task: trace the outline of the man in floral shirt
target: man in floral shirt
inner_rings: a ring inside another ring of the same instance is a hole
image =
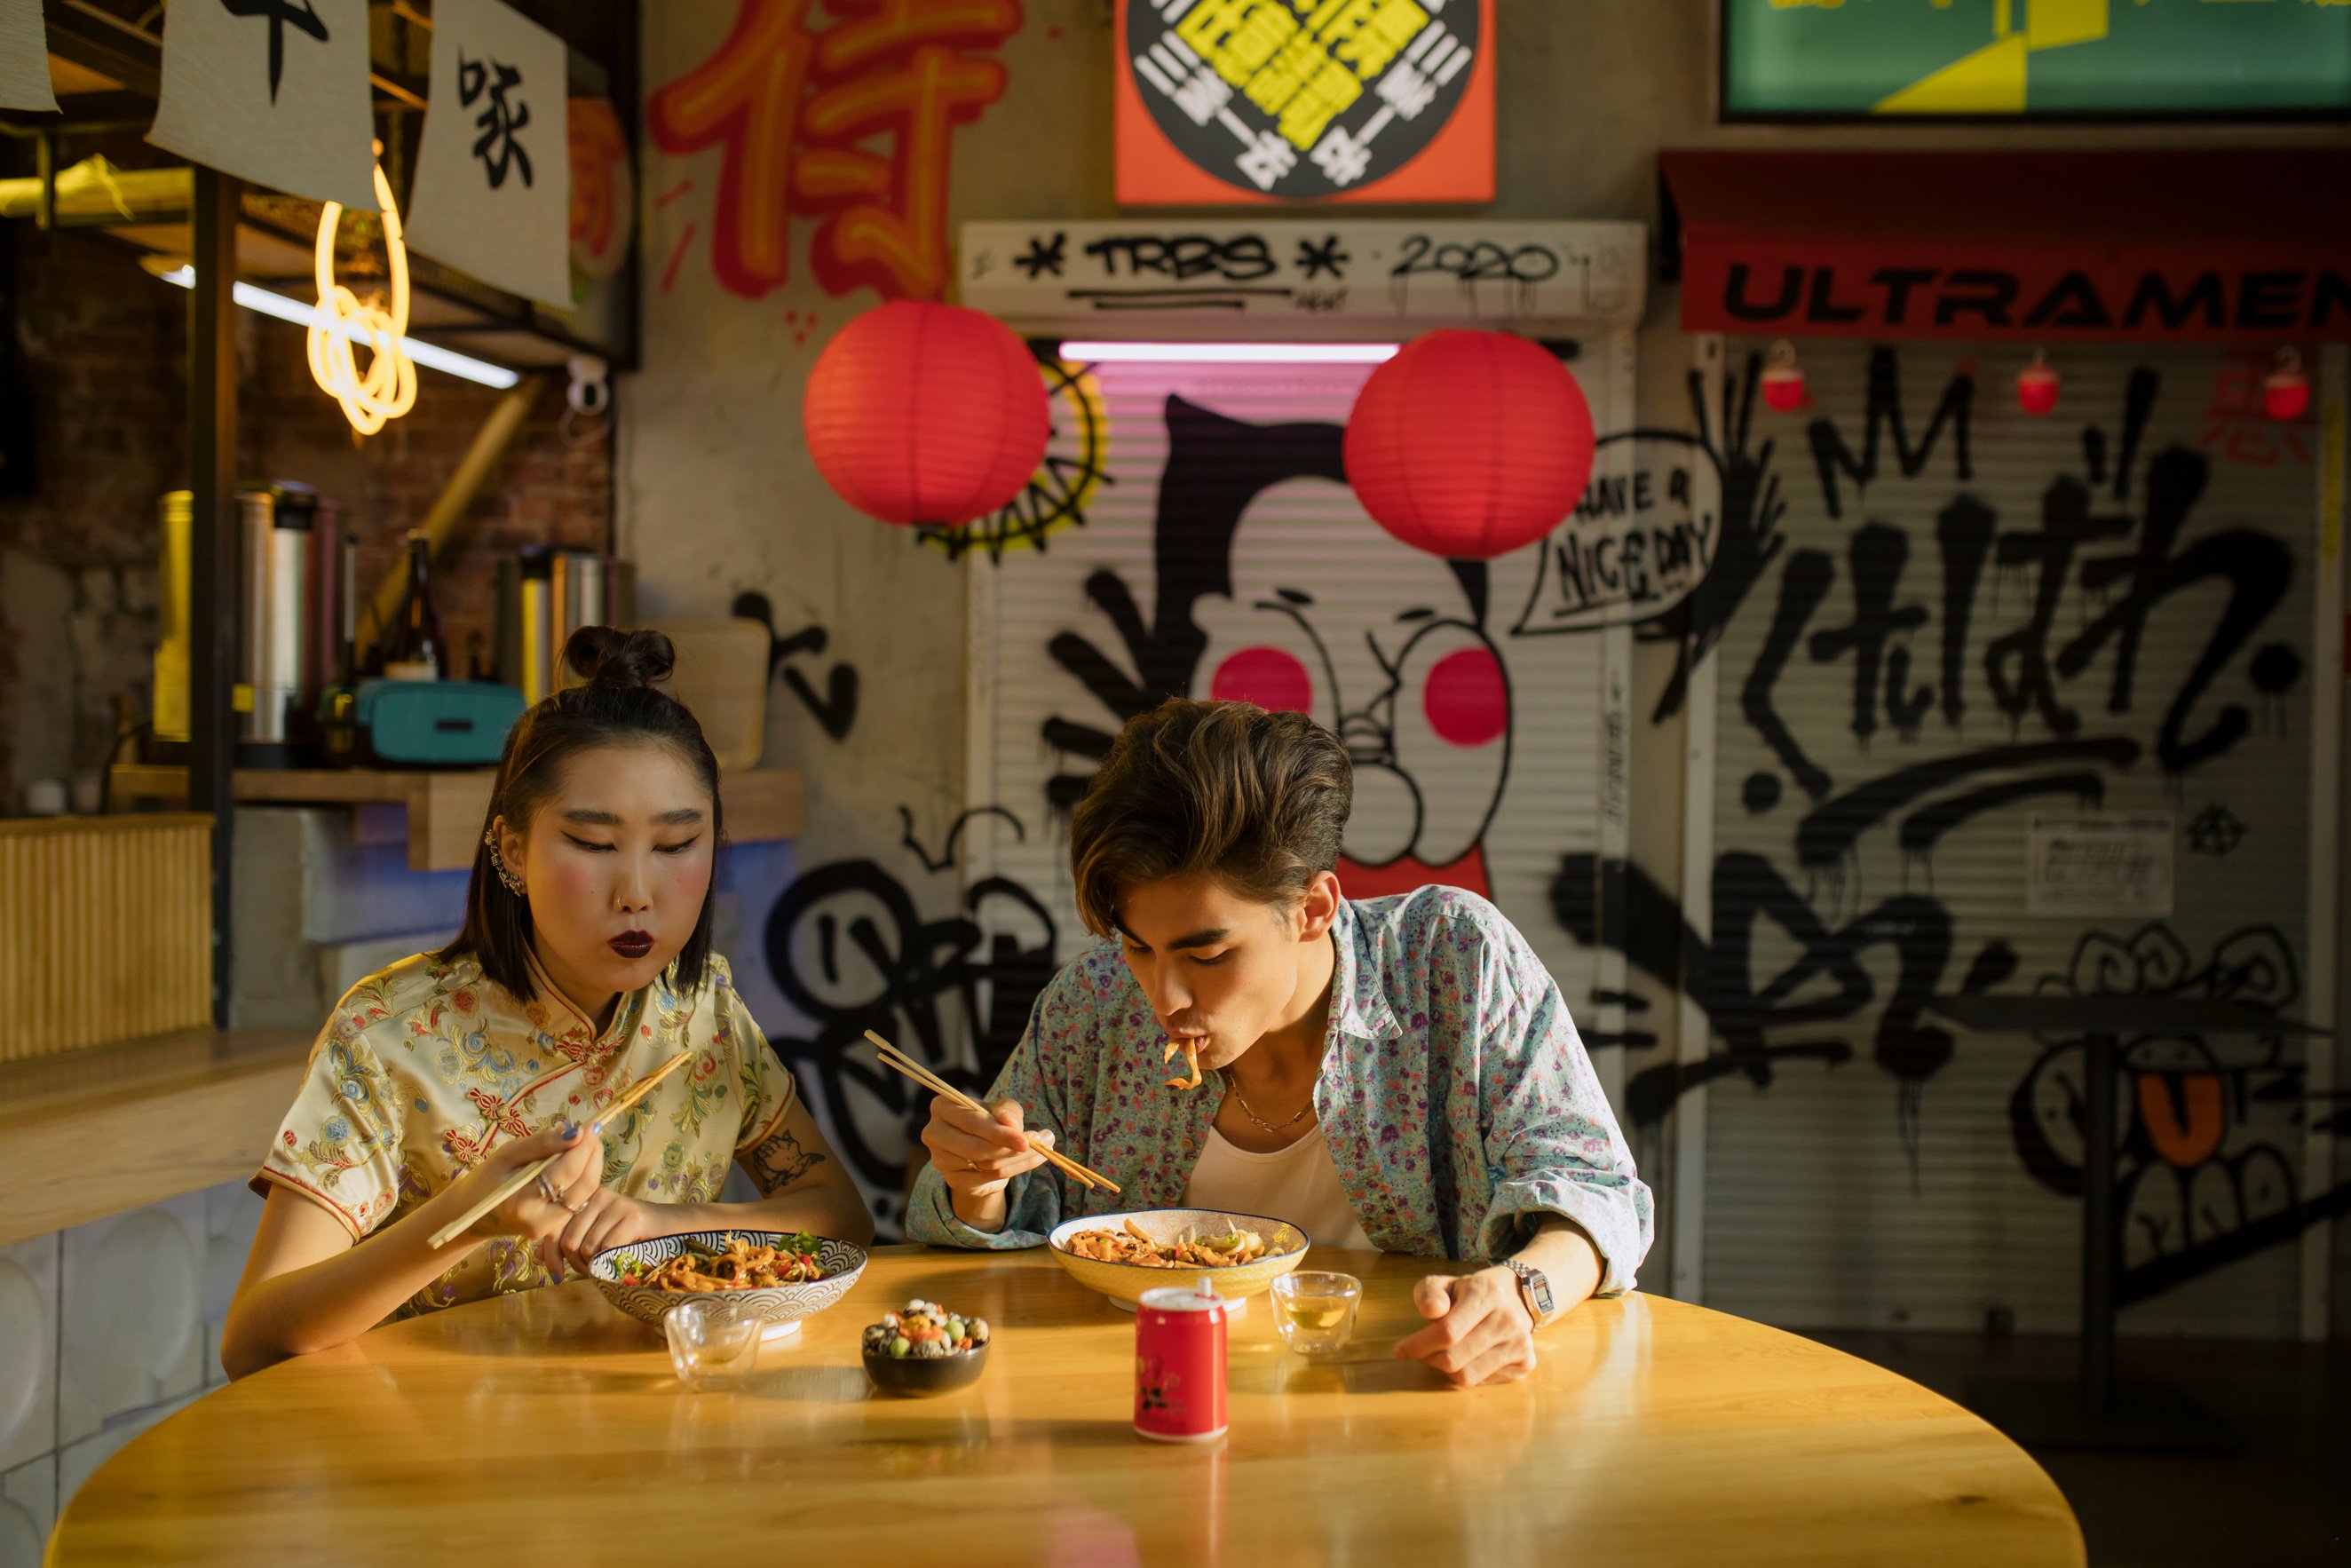
[[[935,1102],[909,1224],[918,1240],[967,1248],[1034,1247],[1063,1218],[1151,1207],[1196,1207],[1290,1219],[1320,1242],[1479,1262],[1476,1271],[1425,1278],[1415,1299],[1428,1324],[1396,1347],[1464,1385],[1521,1377],[1534,1364],[1533,1332],[1592,1294],[1627,1291],[1652,1238],[1653,1208],[1554,982],[1517,929],[1484,899],[1445,886],[1362,903],[1343,898],[1333,870],[1353,799],[1352,764],[1337,739],[1301,716],[1176,699],[1129,724],[1071,823],[1079,908],[1102,943],[1068,965],[1038,999],[1028,1031],[995,1086],[992,1117]],[[1119,1183],[1120,1195],[1071,1186],[1037,1151],[1054,1146]]]

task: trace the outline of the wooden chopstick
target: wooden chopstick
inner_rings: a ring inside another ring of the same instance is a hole
[[[569,1151],[563,1151],[525,1166],[461,1217],[440,1228],[430,1239],[430,1245],[436,1249],[444,1246],[527,1186]],[[672,1072],[687,1061],[691,1052],[678,1053],[606,1107],[589,1126],[591,1133],[639,1102]]]
[[[883,1062],[964,1108],[985,1116],[991,1114],[984,1104],[942,1079],[870,1030],[864,1031],[864,1038],[875,1047]],[[1118,1196],[1123,1190],[1107,1177],[1053,1149],[1030,1145],[1044,1159],[1090,1188],[1098,1186]]]
[[[883,1063],[933,1092],[979,1115],[989,1116],[987,1107],[870,1031],[865,1031]],[[1092,1188],[1100,1176],[1074,1162],[1064,1159],[1061,1163],[1082,1184]],[[1050,1160],[1053,1152],[1040,1147],[1036,1151]]]

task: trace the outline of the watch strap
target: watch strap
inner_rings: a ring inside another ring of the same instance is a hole
[[[1515,1259],[1505,1259],[1501,1264],[1516,1276],[1520,1295],[1534,1326],[1540,1329],[1552,1320],[1556,1309],[1547,1278],[1540,1270]]]

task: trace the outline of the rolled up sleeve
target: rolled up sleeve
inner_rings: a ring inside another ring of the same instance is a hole
[[[910,1239],[929,1245],[970,1249],[1007,1250],[1040,1246],[1064,1216],[1063,1177],[1050,1165],[1014,1178],[1007,1188],[1008,1214],[1004,1229],[994,1233],[977,1230],[954,1215],[949,1189],[935,1164],[925,1164],[908,1205],[907,1233]],[[1058,1147],[1070,1148],[1074,1141],[1062,1113],[1066,1092],[1042,1066],[1040,1040],[1048,1035],[1047,1023],[1069,1005],[1061,996],[1067,975],[1050,984],[1034,1004],[1028,1028],[987,1097],[991,1105],[1011,1099],[1023,1106],[1025,1126],[1029,1130],[1050,1129]]]
[[[1562,1216],[1583,1229],[1598,1251],[1603,1270],[1596,1294],[1615,1295],[1636,1288],[1636,1271],[1655,1237],[1653,1195],[1636,1174],[1635,1163],[1556,984],[1515,932],[1500,984],[1490,971],[1486,994],[1495,998],[1501,1012],[1480,1061],[1480,1089],[1491,1197],[1479,1236],[1479,1252],[1489,1260],[1507,1257],[1527,1243],[1546,1214]]]

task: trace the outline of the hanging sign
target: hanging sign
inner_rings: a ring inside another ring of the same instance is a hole
[[[1241,319],[1310,325],[1314,322],[1506,325],[1514,322],[1638,323],[1644,306],[1646,228],[1631,222],[1399,222],[1332,219],[966,223],[960,250],[960,302],[1008,319],[1067,325],[1078,318],[1096,318],[1104,333],[1158,318],[1185,322],[1194,336]]]
[[[410,246],[493,286],[567,309],[573,304],[570,272],[570,150],[567,139],[568,60],[562,40],[496,0],[440,0],[434,7],[430,91],[407,228]]]
[[[165,12],[160,102],[149,141],[196,162],[292,194],[375,212],[372,111],[366,0],[183,0]]]
[[[57,110],[58,107],[49,76],[41,0],[0,0],[0,108],[34,110]]]
[[[1290,202],[1485,203],[1494,193],[1494,0],[1117,0],[1116,198],[1128,205]]]

